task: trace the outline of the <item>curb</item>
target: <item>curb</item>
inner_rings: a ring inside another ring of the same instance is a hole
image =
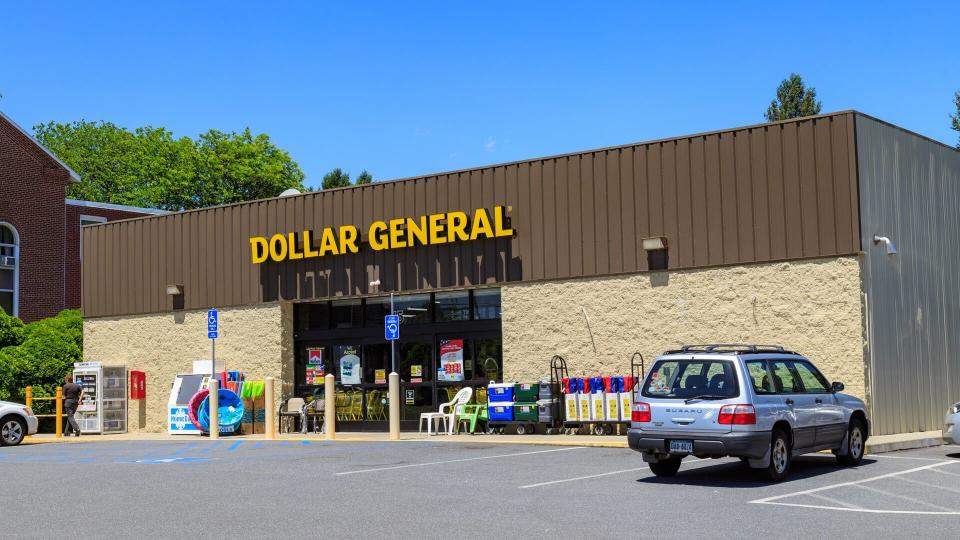
[[[943,445],[943,441],[941,437],[927,437],[922,438],[876,443],[867,443],[865,446],[865,455],[870,453],[877,454],[905,450],[931,447]]]
[[[292,442],[309,442],[313,443],[330,442],[379,442],[402,443],[435,443],[458,444],[499,444],[545,446],[593,447],[606,448],[629,448],[627,441],[616,441],[536,440],[498,440],[485,438],[465,439],[424,438],[392,440],[364,437],[343,437],[329,441],[324,438],[313,438],[283,437],[268,441],[261,438],[240,438],[232,439],[237,441],[264,442],[274,443],[287,441]],[[72,439],[68,440],[60,439],[25,439],[21,445],[58,444],[74,444],[108,442],[170,442],[171,439],[132,438],[118,439],[101,438],[92,436],[84,440]],[[181,439],[172,439],[175,441],[194,442],[199,439],[185,437]],[[200,440],[209,441],[205,438]]]

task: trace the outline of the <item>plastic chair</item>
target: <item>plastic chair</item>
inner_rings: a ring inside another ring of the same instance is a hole
[[[488,406],[485,402],[484,404],[468,404],[464,405],[462,410],[458,417],[458,424],[466,424],[466,430],[472,434],[476,432],[477,426],[481,422],[485,424],[489,422]]]
[[[281,433],[288,432],[291,430],[284,431],[284,425],[288,426],[290,423],[284,420],[288,419],[292,419],[295,428],[298,420],[300,419],[301,411],[305,403],[304,398],[289,398],[281,406],[278,416]]]
[[[444,429],[448,435],[452,435],[457,427],[456,419],[458,415],[462,413],[464,407],[469,401],[474,390],[470,387],[466,387],[460,389],[451,401],[440,405],[438,412],[434,413],[422,413],[420,416],[420,427],[425,419],[428,423],[428,435],[434,434],[431,430],[432,425],[437,421],[442,420],[444,424]]]

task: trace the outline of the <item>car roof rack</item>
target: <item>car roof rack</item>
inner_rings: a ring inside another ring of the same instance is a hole
[[[797,354],[779,345],[741,344],[687,344],[676,350],[669,350],[665,354],[690,353],[698,352],[713,353],[723,353],[746,354],[766,352],[770,353],[787,354]]]

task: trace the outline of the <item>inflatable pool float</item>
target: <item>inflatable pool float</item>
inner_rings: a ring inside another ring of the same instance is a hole
[[[235,392],[225,389],[218,389],[218,421],[219,433],[232,433],[237,432],[243,417],[244,409],[242,400]],[[201,431],[205,432],[209,432],[210,425],[209,414],[209,396],[205,395],[202,399],[197,410],[197,418]],[[209,394],[209,390],[204,390],[205,394]]]

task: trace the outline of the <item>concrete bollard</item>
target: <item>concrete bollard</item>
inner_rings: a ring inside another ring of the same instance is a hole
[[[266,377],[264,384],[264,397],[265,415],[264,440],[274,440],[276,437],[276,416],[274,386],[274,377]]]
[[[389,440],[400,440],[400,387],[399,374],[393,371],[389,376],[388,392],[389,398]]]
[[[209,396],[208,400],[209,406],[209,435],[210,439],[219,439],[218,410],[218,396],[219,384],[216,379],[211,379],[209,386]]]
[[[328,374],[325,378],[325,395],[324,418],[324,424],[325,440],[331,440],[335,439],[336,431],[335,378],[333,374]]]
[[[62,387],[56,387],[55,400],[55,438],[62,438],[63,423],[64,419],[63,414],[63,398]]]

